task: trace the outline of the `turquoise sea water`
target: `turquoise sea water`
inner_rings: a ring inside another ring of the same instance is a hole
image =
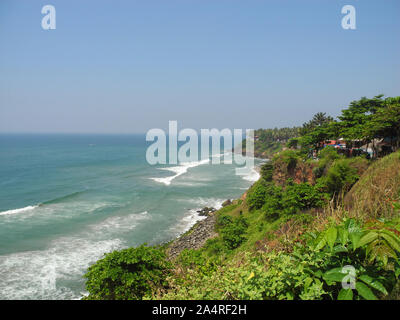
[[[85,293],[83,275],[88,266],[107,252],[144,243],[156,244],[171,240],[189,228],[200,218],[195,211],[205,206],[219,207],[226,198],[237,198],[258,178],[255,172],[247,176],[236,176],[234,165],[211,165],[206,161],[177,165],[151,166],[146,163],[145,154],[148,145],[143,135],[0,135],[0,299],[78,299]]]

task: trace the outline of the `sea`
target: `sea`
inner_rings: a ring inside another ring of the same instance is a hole
[[[206,206],[220,208],[223,201],[240,197],[250,185],[260,177],[255,170],[244,176],[235,175],[236,164],[212,164],[210,159],[172,165],[150,165],[146,160],[146,151],[150,143],[146,142],[145,135],[31,134],[0,134],[0,299],[53,299],[60,300],[81,299],[86,293],[84,275],[88,267],[109,252],[142,244],[155,245],[170,241],[186,231],[202,218],[196,211]],[[219,156],[229,155],[229,151],[221,149]]]

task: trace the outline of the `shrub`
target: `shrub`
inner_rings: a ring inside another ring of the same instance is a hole
[[[325,166],[321,165],[318,166],[313,168],[313,171],[312,171],[315,178],[317,178],[317,179],[323,176],[325,168]]]
[[[400,241],[398,236],[399,224],[375,222],[364,226],[352,219],[348,219],[339,224],[331,224],[323,231],[314,233],[310,232],[303,236],[300,242],[293,243],[290,252],[275,251],[251,253],[247,252],[235,256],[233,260],[227,261],[212,272],[203,277],[199,277],[192,273],[185,275],[184,281],[171,283],[171,288],[162,299],[300,299],[305,300],[336,299],[373,299],[385,297],[394,292],[396,283],[400,274],[399,256],[400,252]],[[349,275],[354,276],[355,284],[355,289],[342,289],[342,283]],[[386,256],[387,251],[392,254]]]
[[[300,152],[298,151],[293,150],[289,149],[290,150],[285,150],[276,155],[273,159],[273,163],[276,164],[283,163],[285,167],[287,173],[289,173],[293,171],[297,164],[297,163],[301,158]]]
[[[204,252],[204,250],[184,249],[180,254],[176,262],[175,263],[179,264],[181,267],[193,270],[196,270],[196,272],[199,276],[203,276],[208,275],[215,271],[217,264],[217,257],[209,258]],[[210,243],[208,243],[208,246],[213,245]],[[208,239],[211,240],[216,240],[214,239]]]
[[[290,183],[284,189],[274,186],[269,186],[266,191],[266,196],[265,203],[262,209],[265,213],[267,218],[276,218],[283,214],[290,215],[295,214],[301,211],[313,208],[323,207],[328,197],[320,185],[314,186],[308,183],[302,183],[298,184]]]
[[[301,183],[299,184],[294,184],[288,185],[282,195],[282,205],[283,213],[288,214],[294,214],[299,212],[299,211],[317,207],[321,207],[324,205],[326,198],[325,194],[320,192],[316,187],[311,185],[308,183]]]
[[[225,226],[220,232],[224,243],[228,250],[232,250],[240,246],[246,239],[245,233],[248,227],[248,224],[246,220],[243,216],[239,216],[241,217],[236,218],[233,222]]]
[[[328,170],[332,163],[336,160],[344,157],[338,154],[337,150],[334,147],[328,146],[326,147],[320,151],[319,156],[318,166],[313,169],[313,173],[316,178],[319,178],[323,176],[326,171],[327,170]]]
[[[246,198],[246,202],[250,210],[254,210],[259,209],[264,205],[266,196],[266,183],[261,179],[260,178],[249,190]]]
[[[326,263],[324,267],[314,273],[325,282],[324,287],[333,299],[347,300],[356,299],[376,300],[378,296],[385,296],[395,288],[400,272],[399,256],[400,252],[400,243],[398,227],[378,221],[372,221],[362,227],[355,219],[348,219],[339,225],[333,225],[316,235],[311,233],[310,250],[324,254]],[[349,281],[350,275],[356,288],[344,289],[341,283]]]
[[[344,157],[340,155],[339,155],[337,151],[334,147],[330,146],[327,146],[320,151],[319,156],[318,156],[320,160],[327,160],[332,162],[337,159],[342,158]]]
[[[272,163],[269,161],[261,166],[260,173],[262,178],[266,181],[272,181],[274,167]]]
[[[267,190],[266,194],[265,203],[262,209],[268,219],[273,219],[279,217],[280,213],[281,213],[283,208],[282,205],[282,195],[283,191],[281,187],[270,185]]]
[[[182,266],[187,267],[197,266],[204,265],[204,264],[206,260],[203,255],[201,251],[199,250],[183,249],[185,250],[182,250],[178,257],[177,262],[181,264]]]
[[[205,250],[211,254],[211,255],[216,256],[223,254],[226,250],[226,248],[220,238],[213,238],[207,240],[204,246]]]
[[[86,286],[89,296],[85,299],[94,300],[138,300],[142,299],[144,295],[150,294],[154,288],[165,285],[165,278],[170,270],[171,265],[167,262],[165,254],[160,248],[142,245],[138,247],[126,249],[105,254],[105,257],[89,267],[88,272],[84,275],[87,279]]]
[[[329,191],[332,195],[335,194],[337,195],[342,192],[346,192],[350,190],[351,186],[358,180],[359,176],[356,168],[350,166],[350,159],[339,159],[334,162],[327,172],[325,181]]]
[[[293,138],[289,139],[286,145],[286,147],[291,148],[297,149],[299,142],[299,138]]]
[[[223,228],[227,226],[233,222],[233,217],[226,214],[221,214],[217,216],[216,227],[218,229],[219,229]]]

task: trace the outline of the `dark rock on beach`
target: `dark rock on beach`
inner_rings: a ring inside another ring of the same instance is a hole
[[[197,214],[198,212],[200,216],[208,216],[214,212],[216,211],[216,209],[211,207],[209,208],[210,207],[205,207],[202,209],[197,211]]]
[[[232,204],[232,201],[229,199],[227,200],[222,203],[222,207],[224,207]]]
[[[205,219],[198,222],[186,233],[181,236],[171,243],[168,248],[167,253],[170,259],[174,259],[179,255],[182,250],[187,249],[198,249],[202,247],[208,239],[218,236],[214,229],[216,221],[216,216],[211,213]]]

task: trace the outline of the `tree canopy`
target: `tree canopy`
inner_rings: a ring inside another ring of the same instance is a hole
[[[350,144],[355,140],[363,142],[364,144],[369,143],[375,139],[381,139],[385,138],[389,140],[394,150],[400,148],[400,97],[393,97],[383,98],[383,94],[370,98],[362,97],[360,100],[352,101],[348,108],[343,109],[340,116],[335,120],[324,113],[318,113],[308,122],[304,123],[301,130],[302,136],[299,140],[300,144],[303,148],[308,148],[318,149],[320,141],[342,138]]]

